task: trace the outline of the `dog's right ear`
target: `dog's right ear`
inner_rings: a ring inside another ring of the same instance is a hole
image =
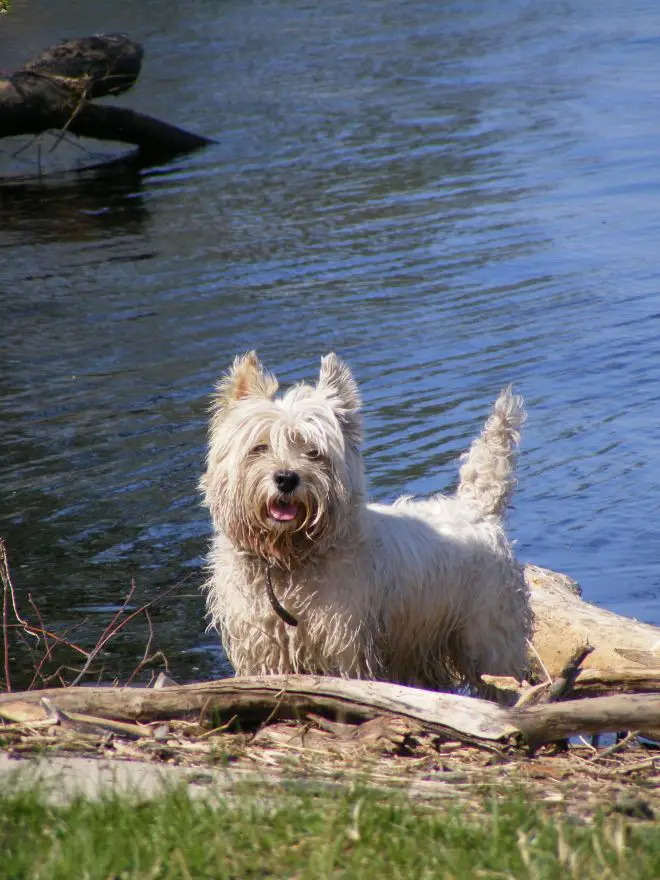
[[[278,387],[277,379],[273,375],[266,371],[259,360],[254,350],[242,356],[236,357],[227,375],[220,380],[216,387],[216,394],[214,400],[214,407],[217,412],[222,412],[243,398],[253,395],[269,398],[273,397]]]
[[[326,394],[338,420],[347,436],[357,445],[362,439],[362,426],[360,413],[362,404],[361,399],[357,385],[348,366],[332,352],[321,359],[321,365],[319,379],[317,387]]]

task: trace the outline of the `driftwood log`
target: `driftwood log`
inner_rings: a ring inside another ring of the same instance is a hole
[[[618,615],[582,600],[578,584],[566,576],[532,565],[526,565],[525,575],[530,591],[535,620],[535,630],[533,642],[534,652],[552,678],[558,676],[573,652],[579,645],[590,644],[594,649],[582,663],[582,669],[611,670],[655,669],[660,677],[660,628]]]
[[[660,729],[660,693],[609,696],[509,709],[487,701],[460,695],[439,693],[380,682],[348,680],[326,677],[292,675],[238,678],[158,689],[132,687],[124,688],[74,687],[1,695],[0,700],[0,718],[33,723],[47,719],[60,710],[67,719],[79,713],[88,725],[96,719],[101,727],[103,718],[143,725],[149,722],[176,719],[213,719],[215,724],[237,723],[245,728],[284,719],[304,720],[312,713],[360,722],[384,715],[413,721],[440,737],[485,746],[516,742],[532,747],[576,735],[635,730]]]
[[[210,139],[184,130],[146,115],[121,107],[91,103],[96,98],[124,93],[133,86],[140,72],[144,47],[121,34],[92,36],[63,42],[46,50],[33,60],[8,75],[0,75],[0,138],[18,135],[36,135],[48,130],[59,130],[73,135],[120,142],[137,146],[143,158],[160,159],[195,150],[212,143]]]

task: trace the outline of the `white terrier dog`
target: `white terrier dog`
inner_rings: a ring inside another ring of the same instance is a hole
[[[215,526],[207,600],[212,623],[220,632],[227,655],[238,674],[313,673],[376,679],[439,689],[467,686],[483,694],[491,694],[480,679],[482,673],[523,677],[527,664],[527,639],[531,630],[531,614],[522,573],[503,530],[503,516],[514,482],[514,454],[524,416],[521,399],[507,389],[501,393],[483,431],[462,460],[457,494],[416,501],[404,496],[393,505],[367,504],[363,467],[359,446],[361,440],[360,395],[349,369],[332,353],[322,359],[317,385],[300,384],[276,398],[278,383],[252,352],[235,360],[229,374],[219,383],[213,406],[207,471],[200,483]]]

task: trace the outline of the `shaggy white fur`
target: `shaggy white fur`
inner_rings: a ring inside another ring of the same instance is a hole
[[[420,500],[404,497],[391,506],[365,503],[365,481],[359,446],[361,438],[360,395],[349,369],[333,353],[323,358],[317,385],[299,384],[277,398],[277,383],[252,352],[237,360],[218,386],[211,421],[207,472],[200,483],[216,529],[211,553],[208,604],[212,625],[220,631],[225,650],[238,674],[304,672],[389,680],[398,683],[437,688],[465,686],[489,695],[480,678],[482,673],[523,677],[527,663],[527,641],[531,628],[531,614],[522,572],[504,532],[503,515],[514,484],[513,462],[524,413],[521,399],[508,388],[501,393],[480,436],[463,457],[457,494]],[[267,569],[276,595],[298,625],[287,624],[267,591]]]

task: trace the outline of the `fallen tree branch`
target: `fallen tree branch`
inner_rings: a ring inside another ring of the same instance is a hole
[[[593,652],[594,648],[588,645],[584,645],[577,648],[569,659],[558,677],[523,691],[516,703],[517,708],[544,703],[556,702],[565,699],[574,689],[575,683],[581,670],[581,665],[587,656]]]
[[[651,669],[641,668],[633,669],[622,668],[605,670],[593,669],[581,669],[575,681],[573,688],[573,697],[581,698],[630,693],[660,693],[660,669],[656,668]]]
[[[583,700],[573,700],[523,708],[507,709],[484,700],[452,694],[439,693],[382,682],[347,680],[329,677],[292,675],[236,678],[160,689],[79,687],[0,695],[0,717],[8,711],[16,719],[16,704],[33,707],[46,697],[58,710],[132,722],[141,722],[198,717],[201,711],[215,713],[214,723],[236,716],[239,726],[252,728],[265,721],[305,718],[309,713],[330,715],[340,719],[367,720],[385,714],[415,720],[435,734],[479,745],[510,742],[516,739],[534,749],[540,745],[578,735],[633,730],[652,730],[660,728],[660,694],[617,695]]]
[[[43,52],[35,59],[5,78],[0,78],[0,138],[19,135],[37,134],[53,129],[75,135],[130,144],[138,147],[142,155],[160,159],[195,150],[212,143],[211,139],[192,133],[149,116],[124,108],[90,103],[96,98],[123,93],[132,87],[140,72],[144,47],[122,34],[92,36],[64,42]]]
[[[550,686],[543,702],[556,702],[566,699],[573,689],[577,677],[580,671],[583,662],[594,650],[593,646],[589,645],[584,645],[577,648],[562,671],[559,677],[554,680]]]
[[[134,722],[143,722],[195,716],[204,708],[223,719],[235,714],[243,726],[256,726],[267,719],[302,718],[309,712],[326,713],[341,718],[367,720],[382,714],[392,714],[418,720],[437,733],[476,742],[503,740],[515,732],[508,720],[506,710],[494,703],[453,694],[439,693],[382,682],[351,680],[318,676],[274,676],[224,679],[212,682],[169,687],[164,689],[80,687],[0,695],[0,715],[11,702],[38,703],[45,695],[58,709]]]
[[[625,730],[639,730],[652,729],[660,726],[660,694],[635,694],[600,697],[587,700],[574,700],[509,710],[508,715],[509,720],[525,738],[531,747],[584,734],[614,733]]]

